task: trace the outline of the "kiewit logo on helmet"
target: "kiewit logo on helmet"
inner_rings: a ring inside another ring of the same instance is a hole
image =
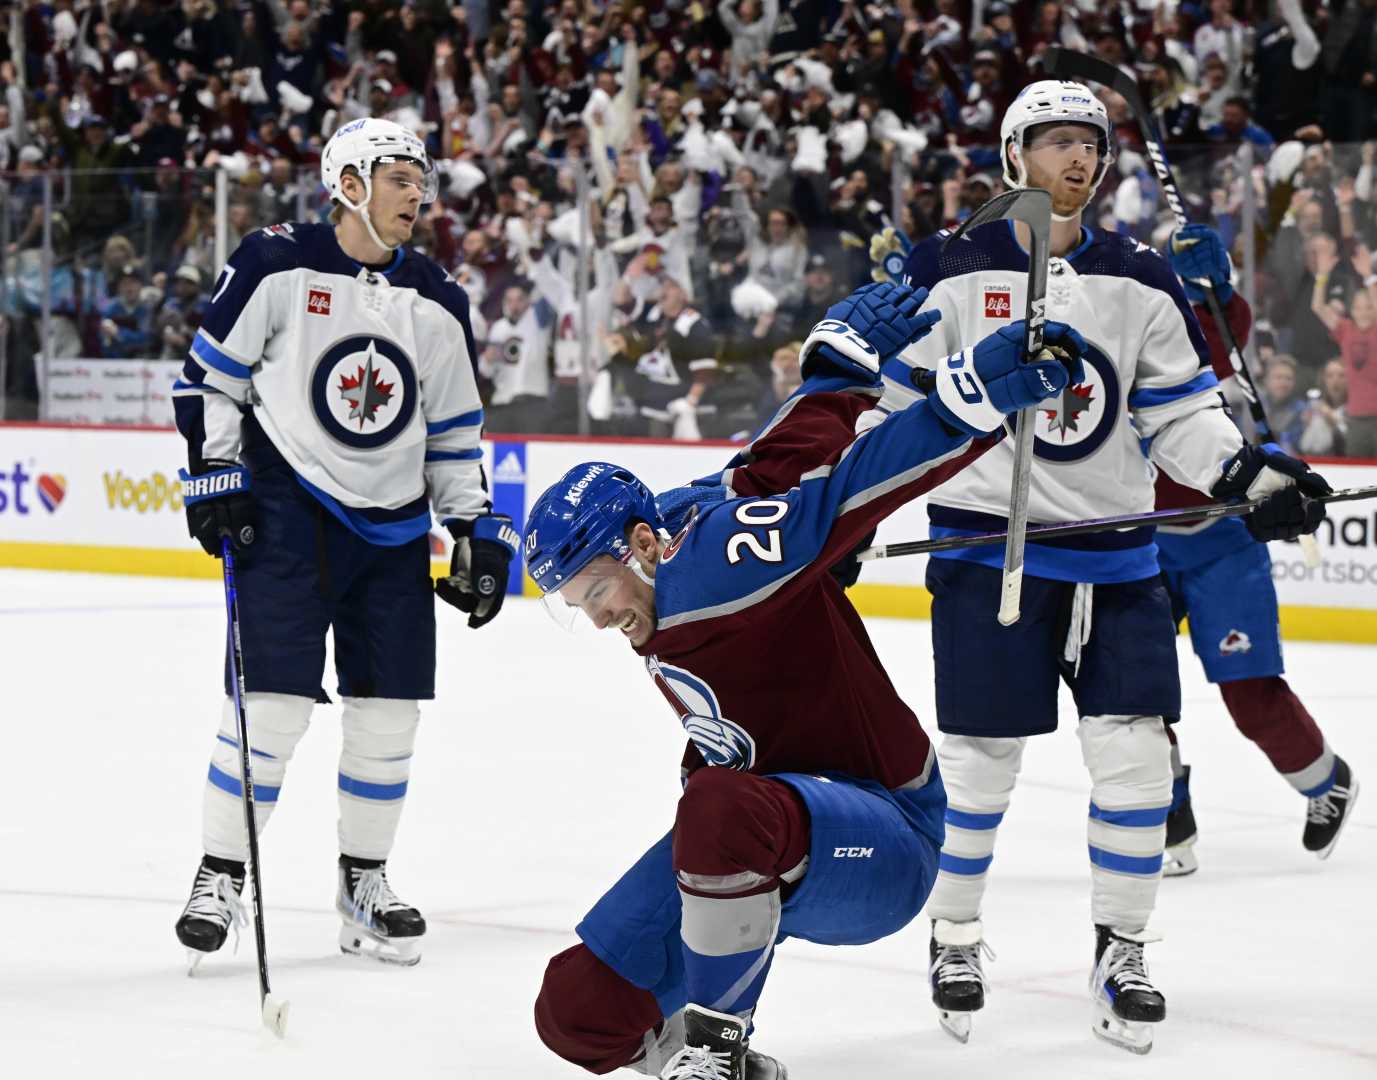
[[[594,465],[576,482],[571,486],[564,496],[564,500],[572,506],[577,507],[585,490],[604,470],[604,466]]]
[[[990,319],[1010,319],[1012,315],[1011,298],[1011,292],[1004,290],[999,291],[987,291],[984,296],[984,317]]]

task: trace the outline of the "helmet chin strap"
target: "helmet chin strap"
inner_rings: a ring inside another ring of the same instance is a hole
[[[359,213],[368,234],[372,241],[385,251],[394,252],[401,244],[389,244],[383,241],[376,231],[372,223],[368,208],[371,201],[371,179],[361,177],[365,187],[365,199],[357,205],[350,202],[341,190],[339,197],[340,202],[348,209]]]

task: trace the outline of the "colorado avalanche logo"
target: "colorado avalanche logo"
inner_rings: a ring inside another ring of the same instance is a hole
[[[389,443],[404,430],[414,415],[417,397],[414,367],[405,353],[392,341],[377,336],[352,336],[334,344],[317,361],[311,377],[311,402],[321,426],[337,441],[355,449],[375,449]]]
[[[1059,462],[1078,461],[1091,455],[1104,443],[1114,429],[1121,405],[1119,379],[1113,363],[1097,348],[1089,346],[1083,358],[1086,375],[1085,382],[1067,387],[1057,398],[1045,401],[1038,407],[1035,434],[1035,454],[1043,460]]]
[[[708,765],[747,770],[754,764],[756,753],[754,740],[747,731],[722,716],[716,695],[707,683],[686,670],[662,663],[652,656],[647,658],[647,670],[678,716],[687,734]]]

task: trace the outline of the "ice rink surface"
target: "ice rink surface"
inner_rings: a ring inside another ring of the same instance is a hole
[[[636,658],[618,637],[565,635],[530,601],[514,601],[492,626],[475,633],[441,607],[439,696],[424,711],[410,795],[389,877],[431,924],[420,966],[397,970],[338,953],[333,909],[338,708],[319,706],[290,770],[262,853],[273,991],[292,1002],[288,1038],[279,1043],[259,1025],[252,929],[188,979],[173,929],[199,858],[199,808],[217,714],[223,607],[218,583],[0,571],[0,680],[6,767],[0,831],[0,1069],[7,1077],[224,1077],[573,1078],[584,1074],[547,1053],[534,1034],[530,1009],[548,956],[574,942],[572,926],[595,899],[672,821],[683,735]],[[1292,643],[1286,651],[1293,685],[1368,789],[1332,859],[1321,863],[1299,846],[1305,806],[1234,727],[1181,638],[1186,717],[1181,732],[1201,834],[1199,874],[1163,883],[1149,962],[1170,1008],[1151,1055],[1140,1059],[1091,1037],[1086,983],[1091,955],[1085,829],[1088,784],[1067,710],[1060,733],[1031,741],[1020,785],[999,839],[985,913],[993,993],[966,1047],[940,1032],[926,991],[927,920],[872,946],[831,950],[792,940],[781,948],[757,1016],[756,1046],[786,1062],[794,1080],[834,1078],[1323,1077],[1377,1077],[1377,748],[1377,651],[1366,647]],[[927,623],[873,620],[870,630],[900,689],[933,732]]]

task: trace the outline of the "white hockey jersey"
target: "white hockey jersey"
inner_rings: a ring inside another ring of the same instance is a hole
[[[1241,447],[1241,435],[1225,413],[1204,340],[1175,275],[1156,252],[1121,234],[1086,228],[1080,245],[1066,257],[1051,261],[1046,318],[1070,324],[1087,340],[1086,380],[1038,410],[1030,498],[1030,523],[1047,523],[1152,511],[1156,465],[1187,486],[1206,491],[1220,478],[1220,465]],[[910,284],[930,289],[926,305],[939,307],[943,317],[930,334],[885,366],[882,410],[891,411],[917,399],[912,368],[931,367],[1025,314],[1028,259],[1008,221],[981,227],[944,249],[945,231],[916,246],[904,268]],[[1138,528],[1028,545],[1025,566],[1029,576],[1094,583],[1140,580],[1158,572],[1152,529]],[[928,508],[933,537],[1003,530],[1009,505],[1014,443],[1009,437],[930,495]],[[1003,549],[991,545],[938,555],[1001,566]]]
[[[480,448],[483,412],[476,385],[473,340],[465,292],[429,258],[400,249],[386,270],[370,270],[341,251],[331,225],[282,223],[246,236],[221,274],[173,395],[179,428],[187,439],[193,472],[205,459],[243,460],[246,440],[263,437],[294,471],[299,481],[341,521],[372,543],[399,545],[429,530],[427,495],[439,520],[471,519],[490,510]]]
[[[480,370],[493,384],[491,402],[493,406],[505,405],[522,396],[547,398],[550,390],[550,352],[555,319],[554,308],[543,299],[535,299],[519,319],[513,321],[503,315],[490,324],[487,333],[488,346],[480,360]]]

